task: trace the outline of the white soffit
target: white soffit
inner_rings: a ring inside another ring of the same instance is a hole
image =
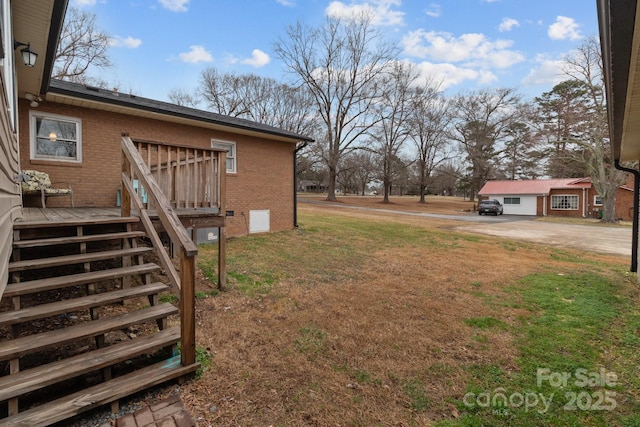
[[[620,156],[622,160],[634,161],[640,159],[640,8],[637,8],[635,21],[631,55],[629,69],[629,77],[624,114],[621,148]]]

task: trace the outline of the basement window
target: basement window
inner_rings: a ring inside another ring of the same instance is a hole
[[[82,155],[81,120],[77,118],[48,114],[44,115],[36,112],[30,112],[30,154],[32,160],[50,160],[82,163]]]

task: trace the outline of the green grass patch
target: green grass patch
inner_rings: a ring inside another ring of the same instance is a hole
[[[507,371],[496,365],[475,365],[468,368],[472,378],[462,400],[455,403],[461,415],[458,420],[438,422],[437,426],[546,426],[551,425],[574,426],[616,426],[637,425],[638,400],[630,396],[636,395],[639,386],[635,366],[604,365],[603,352],[609,352],[620,339],[629,347],[636,346],[640,341],[635,338],[640,330],[640,315],[619,292],[624,286],[623,279],[617,276],[613,278],[589,272],[572,274],[537,274],[526,277],[514,288],[522,305],[532,313],[524,317],[512,328],[520,354],[515,371]],[[465,319],[465,324],[482,329],[506,326],[492,317]],[[624,319],[627,329],[612,329],[611,325]]]
[[[211,290],[207,291],[197,291],[195,294],[195,298],[198,299],[205,299],[205,298],[217,296],[220,292],[217,290]]]
[[[504,322],[491,316],[486,317],[472,318],[467,318],[463,320],[465,324],[469,326],[474,327],[481,329],[497,329],[506,330],[507,326]]]
[[[159,301],[162,303],[177,303],[179,300],[178,296],[172,293],[164,293],[159,296]]]
[[[412,411],[417,412],[426,412],[429,407],[429,400],[424,384],[420,381],[416,379],[411,380],[407,381],[403,384],[402,389],[404,393],[410,401],[410,406]]]

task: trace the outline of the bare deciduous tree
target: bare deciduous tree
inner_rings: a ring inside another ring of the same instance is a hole
[[[304,135],[313,135],[316,131],[315,102],[305,87],[294,87],[281,83],[274,79],[249,74],[243,75],[228,73],[221,73],[215,69],[210,68],[203,71],[197,96],[193,96],[194,99],[203,99],[211,111],[229,116],[238,117],[273,126]]]
[[[88,73],[91,68],[105,69],[113,65],[108,55],[108,50],[110,46],[110,38],[108,34],[98,29],[96,22],[96,15],[70,7],[66,16],[55,57],[52,78],[65,80],[79,83],[92,84],[105,87],[107,83],[103,80],[95,77],[91,77]]]
[[[450,125],[452,120],[450,102],[438,94],[437,86],[429,81],[422,86],[417,88],[413,94],[410,119],[409,123],[411,128],[410,137],[413,141],[416,149],[416,162],[417,182],[420,194],[419,203],[425,203],[425,194],[430,179],[433,172],[439,164],[448,158],[446,151],[449,140]]]
[[[615,168],[613,161],[613,155],[609,137],[606,110],[606,101],[603,77],[603,66],[600,47],[597,39],[593,37],[586,40],[584,44],[566,59],[565,73],[573,79],[584,83],[586,90],[586,96],[589,101],[589,108],[583,128],[575,138],[581,148],[576,152],[577,158],[585,167],[595,188],[602,199],[603,207],[603,213],[602,222],[616,222],[615,198],[618,187],[625,182],[626,173]]]
[[[503,137],[506,130],[518,119],[518,105],[520,98],[513,89],[496,89],[494,90],[484,90],[456,97],[454,101],[456,115],[453,136],[454,140],[458,141],[469,165],[469,197],[473,202],[477,193],[487,180],[492,177],[497,159],[496,143]]]
[[[367,113],[377,96],[376,80],[381,70],[396,56],[397,46],[383,42],[382,34],[373,28],[371,16],[362,15],[355,19],[342,19],[329,17],[321,27],[311,28],[300,24],[288,27],[285,38],[281,38],[274,46],[275,52],[289,69],[310,92],[315,100],[316,109],[322,120],[327,146],[325,161],[329,170],[328,200],[335,200],[336,177],[341,156],[352,149],[356,143],[374,125]]]
[[[185,90],[177,88],[174,88],[168,93],[168,97],[171,102],[177,105],[187,107],[193,108],[197,108],[200,102],[197,97]]]
[[[372,129],[371,136],[376,143],[376,147],[382,161],[381,179],[383,183],[383,203],[388,203],[394,173],[393,166],[398,163],[393,160],[398,157],[399,152],[409,135],[410,128],[409,124],[412,108],[413,85],[417,78],[417,74],[412,64],[401,62],[392,62],[381,75],[379,82],[381,93],[377,101],[371,106],[376,124]]]

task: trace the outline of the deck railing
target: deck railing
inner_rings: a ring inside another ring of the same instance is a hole
[[[222,199],[220,192],[221,167],[226,168],[225,152],[210,148],[199,148],[139,140],[133,141],[133,143],[163,192],[174,209],[203,208],[215,208],[220,210]],[[140,193],[147,189],[139,189]],[[149,208],[156,209],[152,204]],[[152,199],[148,202],[154,203]]]
[[[195,259],[198,249],[179,219],[174,207],[216,207],[220,210],[224,205],[224,183],[214,182],[214,178],[220,180],[220,173],[213,173],[219,165],[225,165],[225,155],[221,152],[180,147],[173,149],[162,144],[141,143],[138,147],[128,136],[123,136],[121,145],[123,157],[122,168],[122,216],[130,216],[132,201],[139,212],[142,224],[151,240],[162,265],[175,291],[179,294],[181,323],[181,360],[183,365],[195,364]],[[180,268],[178,273],[155,228],[148,211],[149,206],[153,208],[170,238],[173,247],[179,252]],[[192,178],[193,183],[185,183],[181,181]],[[224,234],[220,233],[219,242],[224,241]],[[171,203],[169,197],[174,198]]]

